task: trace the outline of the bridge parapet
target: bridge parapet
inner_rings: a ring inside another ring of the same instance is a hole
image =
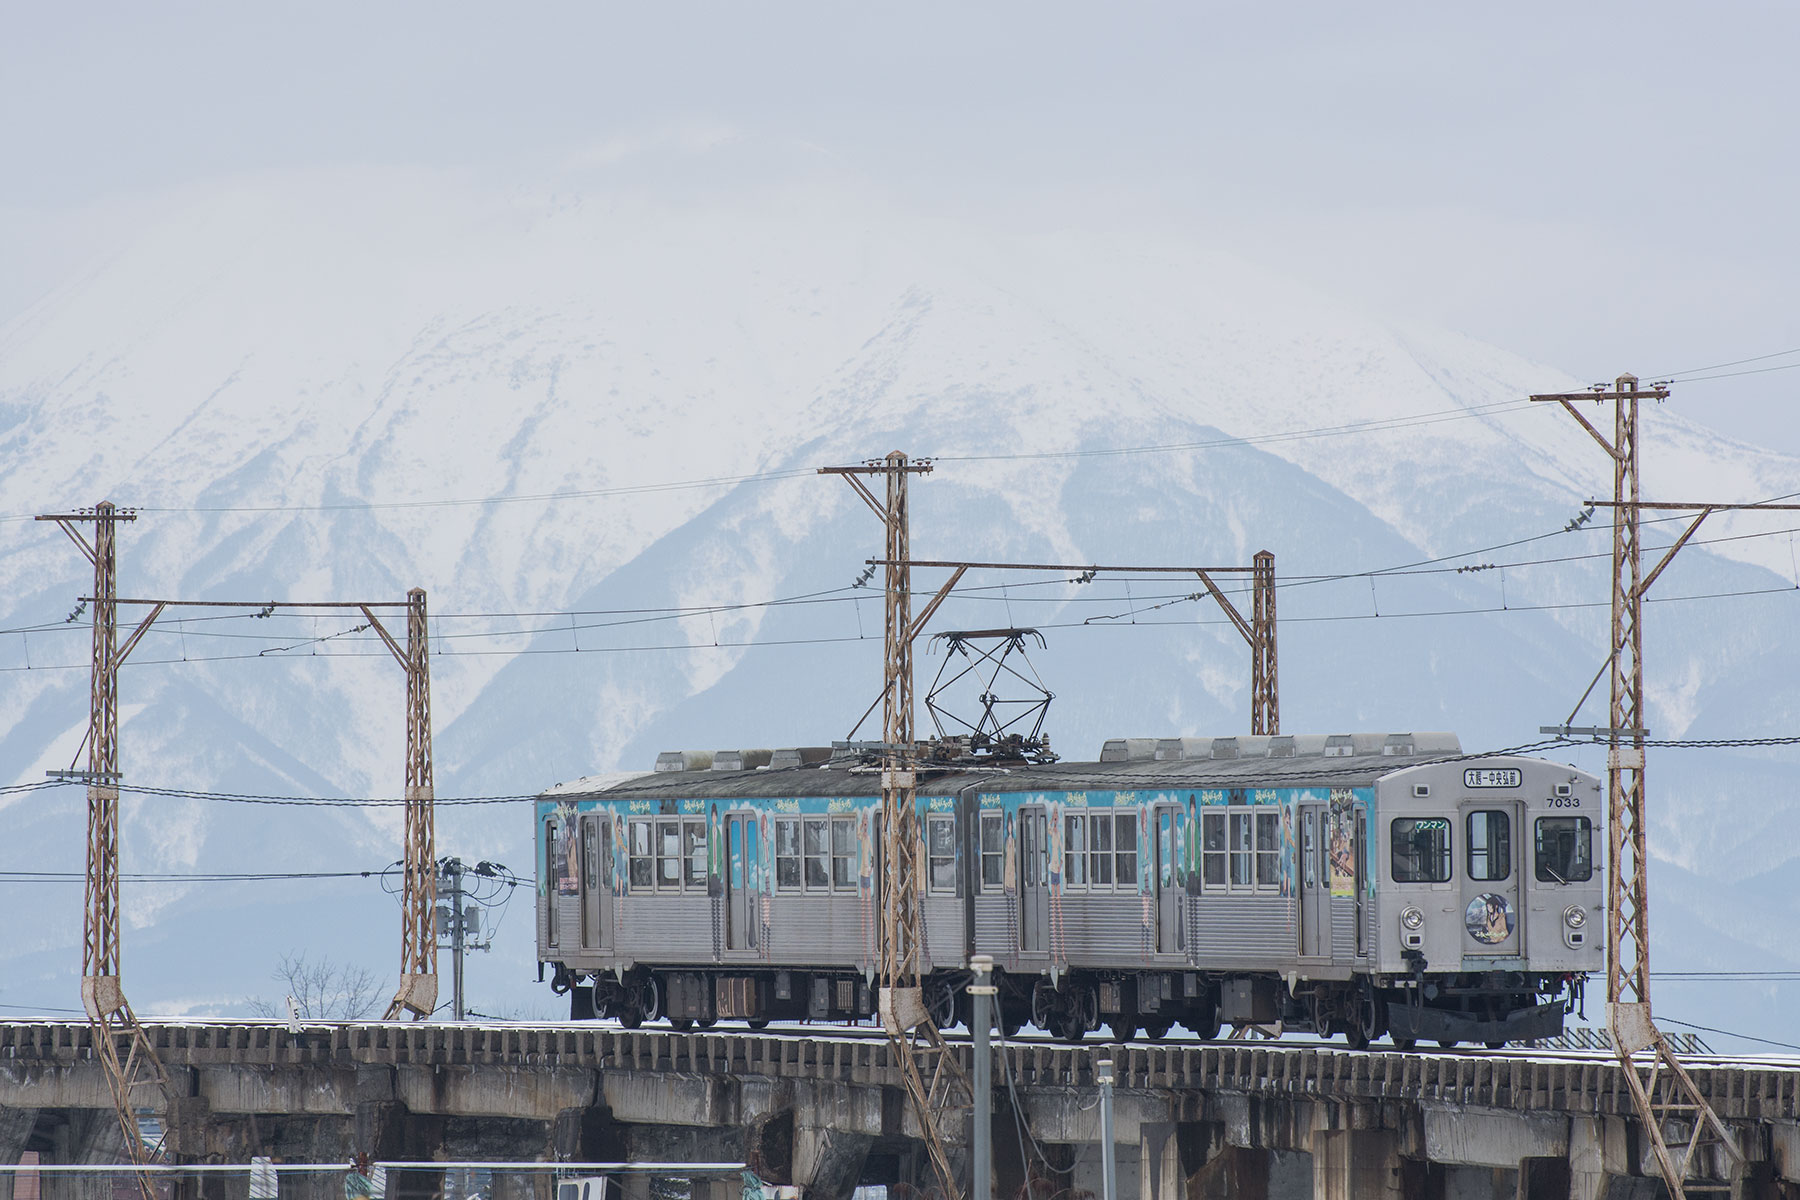
[[[631,1030],[608,1026],[213,1022],[151,1024],[145,1028],[185,1096],[169,1121],[174,1147],[183,1158],[233,1162],[271,1153],[335,1162],[357,1151],[443,1161],[504,1154],[519,1159],[754,1161],[803,1183],[823,1176],[854,1180],[860,1157],[911,1145],[918,1134],[885,1038],[849,1031],[780,1032]],[[1314,1044],[1066,1044],[1028,1040],[1001,1046],[993,1077],[1004,1095],[1009,1082],[1038,1141],[1068,1147],[1097,1140],[1093,1064],[1103,1053],[1113,1059],[1119,1099],[1115,1137],[1174,1190],[1207,1163],[1237,1179],[1256,1177],[1256,1154],[1304,1154],[1337,1170],[1489,1167],[1541,1173],[1553,1161],[1586,1178],[1643,1174],[1626,1077],[1606,1052],[1355,1052]],[[38,1126],[111,1105],[86,1024],[67,1022],[0,1022],[0,1109],[44,1113]],[[1690,1059],[1699,1086],[1766,1176],[1800,1184],[1800,1061]],[[1014,1140],[1010,1107],[1000,1101],[1004,1139]]]
[[[884,1038],[729,1031],[628,1030],[608,1027],[438,1025],[373,1022],[286,1025],[235,1023],[145,1025],[162,1059],[171,1066],[396,1066],[602,1069],[815,1080],[879,1086],[900,1086]],[[1070,1045],[1032,1041],[1001,1045],[996,1075],[1028,1088],[1086,1088],[1094,1085],[1093,1062],[1102,1054],[1112,1057],[1119,1090],[1193,1090],[1440,1102],[1597,1115],[1628,1114],[1632,1109],[1623,1072],[1609,1053],[1513,1052],[1486,1054],[1346,1050],[1306,1044]],[[1691,1060],[1690,1071],[1719,1115],[1741,1119],[1800,1119],[1800,1062],[1733,1062],[1717,1057]],[[90,1029],[84,1023],[0,1023],[0,1062],[79,1064],[93,1059]]]

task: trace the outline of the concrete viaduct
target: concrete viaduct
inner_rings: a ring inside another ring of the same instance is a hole
[[[435,1195],[442,1167],[459,1161],[746,1162],[769,1182],[797,1184],[808,1198],[845,1198],[858,1182],[930,1184],[912,1114],[882,1038],[833,1033],[629,1031],[602,1025],[274,1024],[151,1024],[148,1029],[173,1080],[166,1144],[177,1162],[348,1162],[354,1153],[423,1164],[389,1189],[391,1200]],[[1030,1172],[1054,1182],[1037,1193],[1099,1191],[1095,1059],[1110,1053],[1118,1071],[1115,1134],[1121,1196],[1153,1200],[1310,1197],[1326,1200],[1658,1197],[1665,1193],[1646,1154],[1619,1066],[1603,1054],[1535,1052],[1485,1054],[1358,1052],[1304,1044],[1234,1043],[1110,1046],[1015,1042],[998,1051],[995,1140],[997,1195],[1019,1196]],[[30,1149],[45,1162],[121,1162],[121,1138],[85,1023],[0,1023],[0,1161],[15,1163]],[[1708,1164],[1733,1197],[1800,1200],[1800,1061],[1698,1061],[1693,1072],[1747,1155],[1744,1165]],[[216,1173],[186,1189],[197,1200],[247,1200],[248,1174]],[[341,1197],[339,1178],[284,1176],[281,1200]],[[43,1200],[111,1195],[71,1176],[44,1175]],[[494,1200],[545,1196],[545,1179],[496,1178]],[[695,1189],[696,1200],[724,1200],[724,1184]],[[11,1178],[0,1174],[0,1200],[13,1200]]]

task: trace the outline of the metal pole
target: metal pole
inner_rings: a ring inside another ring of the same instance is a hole
[[[1100,1088],[1101,1143],[1102,1182],[1102,1200],[1117,1200],[1116,1166],[1116,1149],[1114,1145],[1113,1087],[1114,1081],[1112,1058],[1104,1057],[1096,1061],[1095,1076]]]
[[[462,882],[463,868],[459,858],[446,859],[445,869],[449,880],[451,897],[453,952],[453,1009],[454,1019],[459,1022],[465,1020],[464,993],[464,965],[465,935],[462,900],[463,896]]]
[[[974,978],[968,990],[972,998],[973,1076],[973,1177],[972,1200],[992,1200],[992,1071],[990,1035],[994,1020],[993,1008],[997,991],[992,981],[993,959],[987,955],[974,955],[969,961]]]

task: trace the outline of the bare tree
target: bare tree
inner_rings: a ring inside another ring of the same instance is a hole
[[[270,977],[285,988],[285,995],[274,1003],[256,997],[246,1001],[251,1013],[258,1017],[285,1019],[289,1016],[288,998],[292,999],[294,1015],[310,1020],[357,1020],[375,1013],[385,994],[386,984],[364,968],[349,964],[338,964],[327,958],[311,959],[303,953],[283,955]]]

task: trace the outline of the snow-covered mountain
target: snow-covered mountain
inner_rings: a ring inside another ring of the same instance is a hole
[[[1586,383],[1443,330],[1397,328],[1178,233],[980,232],[898,210],[837,180],[769,178],[729,160],[704,188],[652,168],[566,180],[556,193],[494,193],[467,179],[366,171],[253,180],[210,194],[0,329],[0,628],[0,671],[0,783],[28,783],[74,760],[86,724],[86,626],[62,622],[87,588],[86,563],[33,513],[107,498],[143,511],[121,534],[121,594],[213,599],[392,600],[421,585],[431,597],[438,794],[518,794],[600,770],[647,767],[658,749],[813,744],[845,736],[879,685],[880,596],[849,587],[881,536],[849,488],[810,469],[901,449],[938,462],[913,488],[914,555],[1069,562],[1242,563],[1263,547],[1278,555],[1284,730],[1456,728],[1470,748],[1516,745],[1567,716],[1600,663],[1606,618],[1605,518],[1559,532],[1610,481],[1606,459],[1566,414],[1517,400]],[[401,785],[404,692],[398,669],[356,618],[197,612],[160,620],[123,674],[123,766],[129,781],[211,791],[392,797]],[[1241,732],[1248,722],[1247,654],[1185,580],[1070,581],[1035,575],[976,579],[941,612],[939,628],[1035,624],[1050,640],[1035,662],[1057,696],[1048,727],[1065,756],[1090,757],[1107,735]],[[1792,876],[1800,820],[1785,751],[1669,750],[1651,758],[1658,964],[1671,970],[1800,967]],[[1799,708],[1789,537],[1715,540],[1774,527],[1750,516],[1715,520],[1659,582],[1648,623],[1653,732],[1693,738],[1791,734]],[[127,985],[139,1012],[224,1011],[260,992],[280,955],[302,949],[392,970],[399,921],[374,881],[128,884]],[[302,809],[144,796],[126,804],[127,870],[366,870],[399,853],[394,809]],[[1648,494],[1746,499],[1795,491],[1800,462],[1726,440],[1686,416],[1679,397],[1645,413]],[[3,883],[37,919],[8,928],[0,1005],[76,1007],[80,886]],[[81,868],[82,801],[72,788],[0,798],[0,870]],[[1671,981],[1657,996],[1668,1015],[1780,1038],[1794,987]],[[471,1002],[483,1011],[557,1011],[532,978],[528,897],[520,896],[491,959],[472,964]],[[528,865],[529,821],[519,805],[445,808],[440,850]]]

